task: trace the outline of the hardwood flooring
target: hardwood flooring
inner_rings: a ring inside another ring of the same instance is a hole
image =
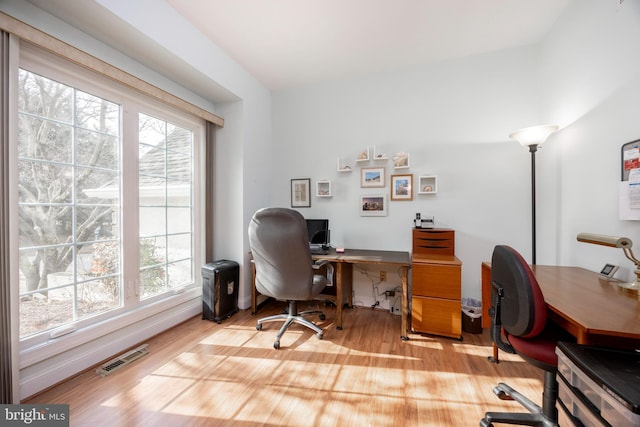
[[[501,364],[488,363],[491,345],[487,329],[483,334],[464,334],[463,341],[411,334],[409,342],[400,340],[400,317],[387,311],[364,308],[346,309],[343,316],[344,330],[335,329],[335,308],[322,307],[326,314],[326,321],[315,320],[325,331],[323,340],[318,340],[314,332],[299,325],[292,326],[282,339],[280,351],[273,348],[273,340],[281,322],[266,322],[262,331],[256,331],[255,324],[257,317],[280,312],[285,305],[271,302],[254,317],[246,309],[219,324],[195,318],[147,341],[151,353],[104,378],[90,370],[22,403],[70,404],[70,426],[280,426],[477,426],[485,411],[524,411],[516,402],[500,401],[491,390],[499,382],[504,381],[539,404],[541,398],[543,373],[515,355],[501,353]]]

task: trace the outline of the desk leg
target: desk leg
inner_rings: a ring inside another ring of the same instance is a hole
[[[409,314],[409,303],[408,280],[408,267],[401,267],[402,296],[402,300],[401,333],[401,340],[409,340],[408,333],[409,335],[409,324],[408,320]]]
[[[255,285],[256,273],[255,264],[253,260],[252,259],[250,263],[251,269],[251,314],[254,315],[257,313],[257,291]]]
[[[337,311],[336,326],[338,330],[343,330],[342,319],[343,308],[345,301],[345,291],[348,297],[347,302],[348,306],[352,307],[352,263],[336,262],[336,305]]]

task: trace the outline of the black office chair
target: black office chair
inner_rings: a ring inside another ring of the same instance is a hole
[[[280,339],[292,323],[298,323],[315,331],[319,340],[323,338],[323,330],[302,316],[318,314],[322,321],[326,316],[319,310],[298,312],[297,301],[310,301],[318,297],[326,286],[332,284],[333,266],[328,260],[320,260],[314,263],[311,256],[305,219],[298,211],[285,208],[264,208],[255,213],[249,225],[248,234],[256,271],[255,282],[256,289],[262,294],[280,300],[288,300],[288,312],[259,319],[255,328],[261,331],[263,322],[285,320],[276,337],[273,348],[280,349]],[[315,274],[323,265],[326,269],[326,275]]]
[[[529,265],[517,251],[508,246],[499,245],[494,248],[491,264],[492,302],[492,318],[491,333],[492,339],[501,350],[511,353],[517,353],[527,362],[544,370],[544,384],[542,408],[504,383],[500,383],[492,390],[498,397],[505,400],[516,400],[527,409],[530,413],[509,413],[487,412],[480,422],[481,427],[493,426],[492,422],[522,425],[543,426],[557,426],[556,402],[558,391],[558,384],[556,379],[557,357],[555,350],[558,341],[572,339],[566,332],[547,321],[547,309],[545,301],[536,279]]]

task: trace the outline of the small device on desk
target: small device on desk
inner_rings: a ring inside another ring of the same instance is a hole
[[[414,226],[417,228],[433,228],[434,226],[434,218],[433,216],[424,218],[422,218],[420,213],[416,213],[416,216],[414,220]]]
[[[612,279],[619,268],[620,267],[610,264],[605,264],[605,265],[601,271],[600,270],[600,275],[601,275],[607,278]]]

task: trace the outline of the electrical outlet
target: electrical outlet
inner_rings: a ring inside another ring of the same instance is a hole
[[[380,271],[380,281],[386,281],[387,279],[386,271]]]

